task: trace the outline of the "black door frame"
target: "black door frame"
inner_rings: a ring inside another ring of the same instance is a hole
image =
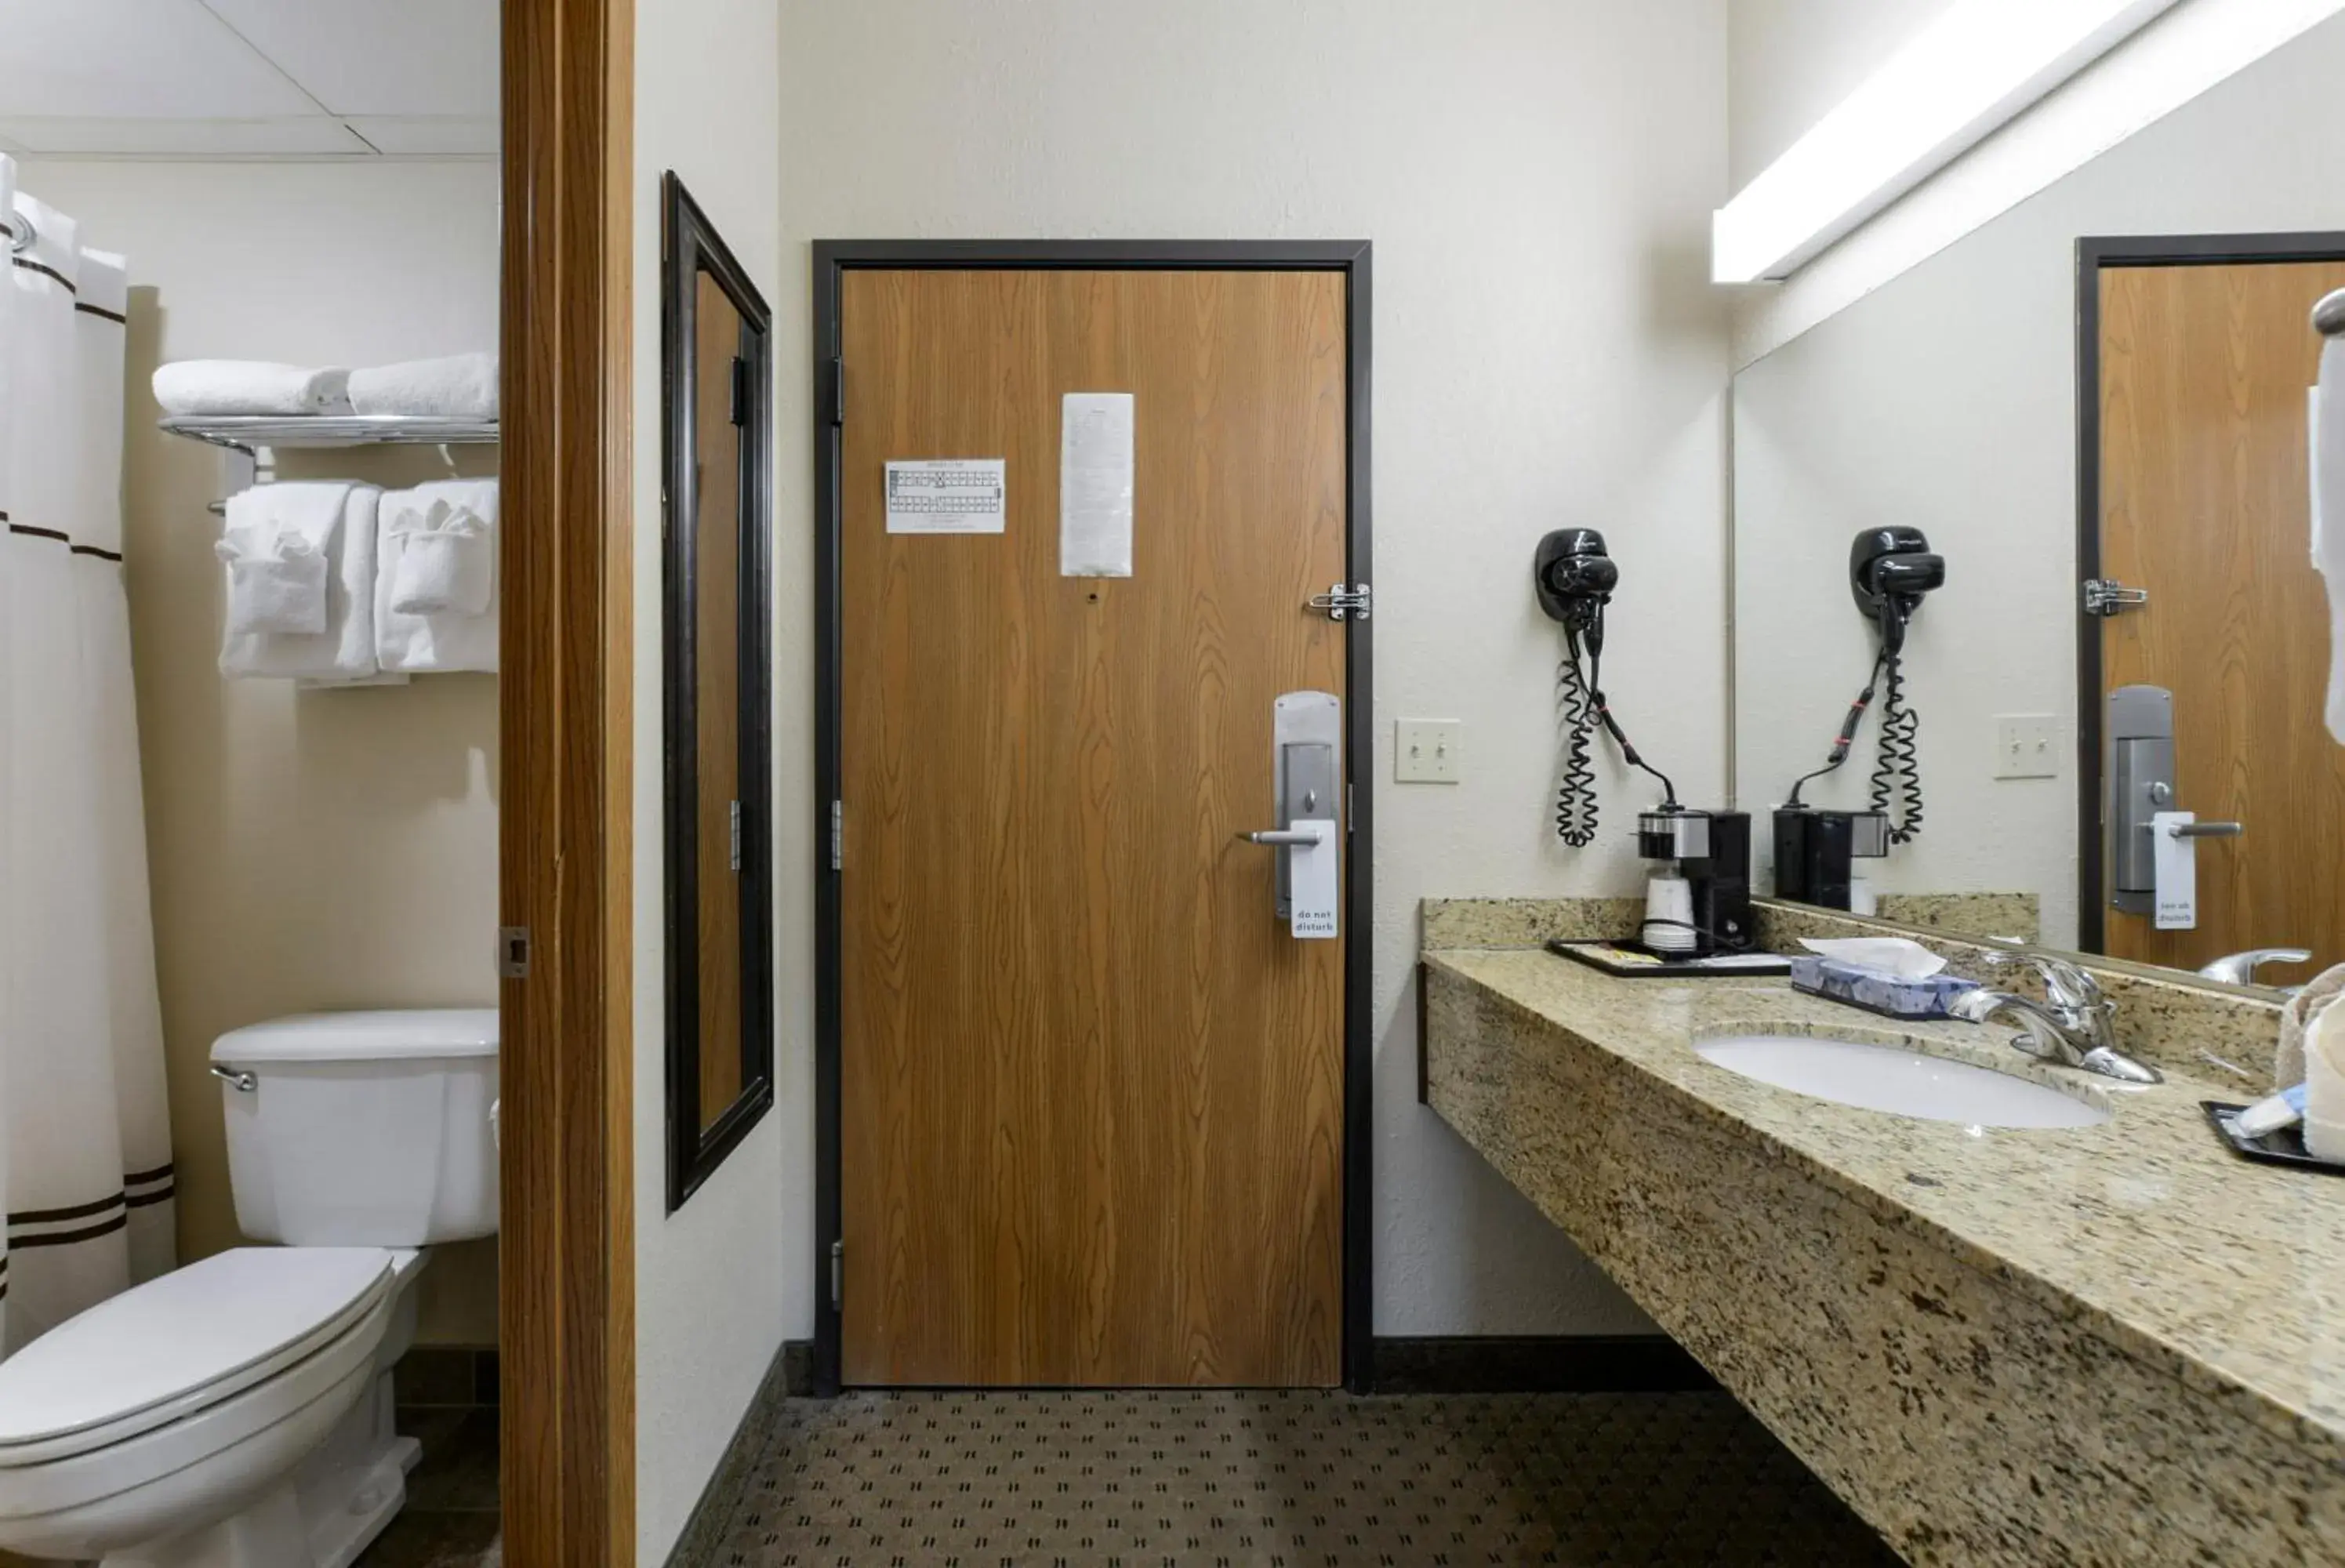
[[[2078,719],[2077,733],[2078,950],[2099,955],[2106,946],[2106,824],[2103,813],[2104,749],[2102,699],[2101,617],[2084,612],[2080,586],[2100,573],[2100,274],[2106,268],[2345,260],[2345,232],[2310,231],[2273,233],[2080,238],[2077,242],[2077,508],[2076,536]]]
[[[822,1396],[840,1388],[841,1321],[836,1292],[841,1237],[841,905],[832,810],[842,795],[841,496],[840,475],[844,380],[839,368],[841,288],[848,269],[1311,270],[1341,273],[1347,287],[1347,583],[1371,582],[1370,400],[1371,245],[1367,241],[904,240],[817,242],[814,247],[814,441],[816,455],[816,570],[817,855],[816,1214],[814,1388]],[[1342,1366],[1345,1387],[1365,1393],[1370,1381],[1373,1207],[1372,788],[1358,788],[1373,778],[1372,622],[1365,615],[1346,624],[1346,776],[1353,784],[1346,858],[1344,1053],[1342,1271]]]

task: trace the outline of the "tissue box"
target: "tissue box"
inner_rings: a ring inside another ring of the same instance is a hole
[[[1903,977],[1816,956],[1794,956],[1791,960],[1791,978],[1793,988],[1898,1018],[1946,1017],[1952,998],[1976,987],[1977,983],[1941,974],[1922,977]]]

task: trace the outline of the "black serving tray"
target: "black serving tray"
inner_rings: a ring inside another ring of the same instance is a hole
[[[1728,961],[1654,954],[1631,942],[1613,939],[1589,940],[1551,938],[1545,945],[1548,951],[1575,960],[1614,976],[1630,978],[1750,977],[1789,975],[1790,959],[1774,955],[1760,954],[1722,956]]]
[[[2245,1109],[2245,1106],[2208,1100],[2199,1102],[2209,1123],[2223,1144],[2238,1156],[2254,1161],[2290,1167],[2330,1175],[2345,1176],[2345,1166],[2319,1159],[2309,1154],[2302,1141],[2300,1124],[2280,1128],[2258,1139],[2237,1133],[2230,1119]]]

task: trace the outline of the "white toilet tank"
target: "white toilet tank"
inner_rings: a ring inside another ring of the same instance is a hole
[[[498,1225],[498,1162],[491,1113],[498,1096],[498,1013],[492,1008],[364,1011],[293,1016],[231,1031],[216,1041],[210,1061],[221,1082],[232,1188],[239,1228],[250,1239],[299,1246],[416,1246],[492,1235]]]

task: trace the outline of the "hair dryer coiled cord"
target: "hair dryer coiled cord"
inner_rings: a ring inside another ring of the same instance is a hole
[[[1564,845],[1577,849],[1592,844],[1598,828],[1598,805],[1592,754],[1595,723],[1593,693],[1581,664],[1576,635],[1569,638],[1568,650],[1558,663],[1557,702],[1565,746],[1562,772],[1556,802],[1556,833]]]
[[[1893,652],[1885,655],[1877,765],[1871,780],[1871,807],[1889,819],[1888,839],[1892,845],[1905,845],[1920,835],[1925,809],[1918,769],[1918,716],[1904,702],[1901,657]]]

